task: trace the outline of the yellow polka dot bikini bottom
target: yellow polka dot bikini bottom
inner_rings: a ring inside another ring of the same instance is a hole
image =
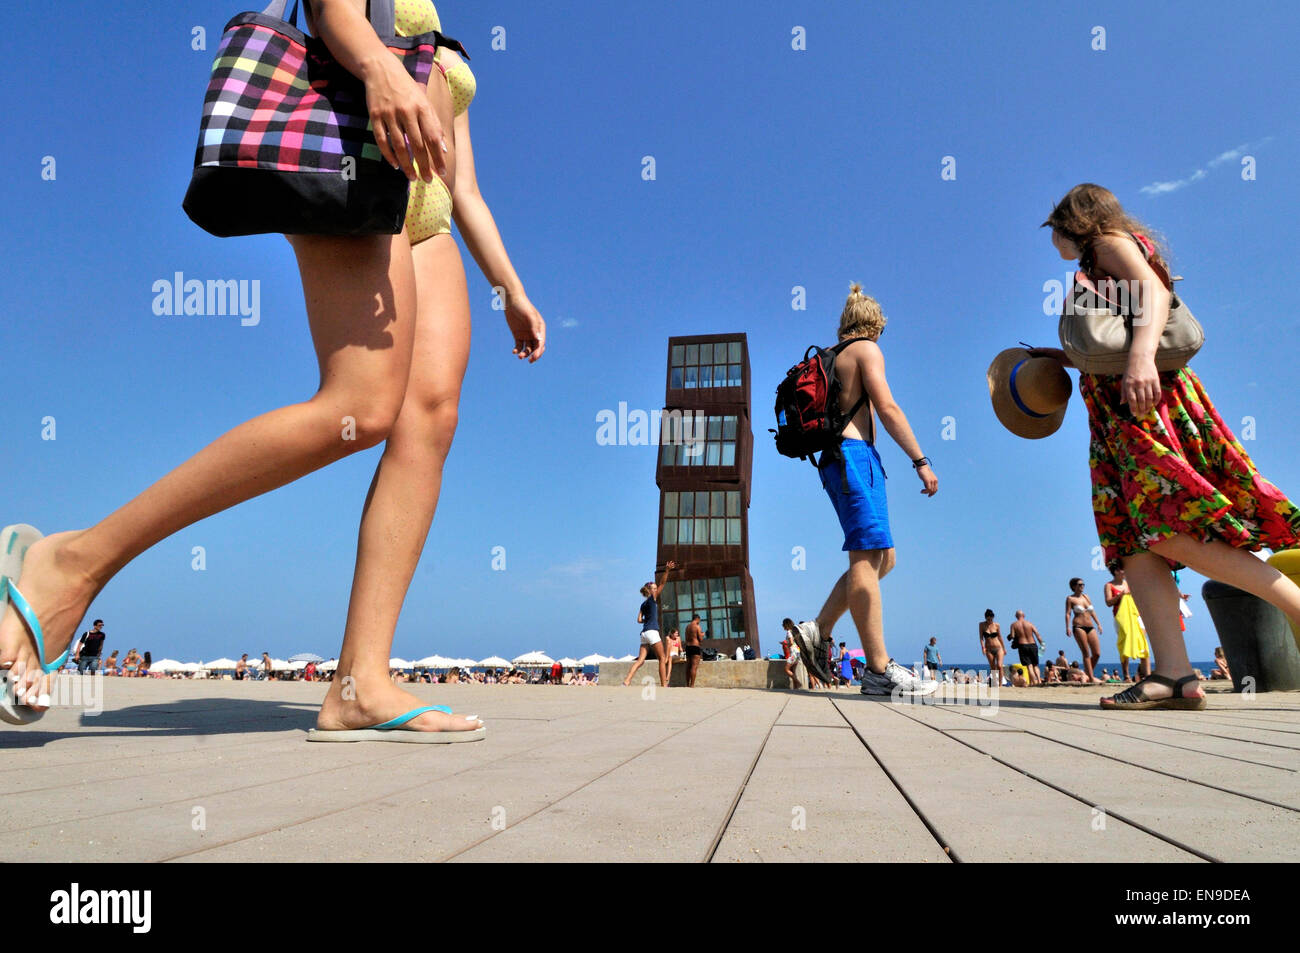
[[[430,183],[418,178],[410,186],[406,219],[406,227],[408,238],[412,245],[435,235],[449,234],[453,207],[452,198],[444,182],[436,175]],[[455,116],[465,112],[474,96],[477,84],[466,62],[458,61],[448,70],[439,62],[434,63],[446,78],[452,97]]]

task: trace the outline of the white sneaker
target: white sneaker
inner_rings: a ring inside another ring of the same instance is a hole
[[[827,655],[818,624],[815,620],[799,622],[793,635],[802,655],[805,666],[822,682],[829,685],[833,683],[834,675],[828,668]]]
[[[937,690],[938,684],[934,681],[920,679],[912,672],[890,659],[884,672],[879,674],[873,672],[869,669],[865,669],[862,675],[861,695],[892,695],[896,692],[903,696],[928,696]]]

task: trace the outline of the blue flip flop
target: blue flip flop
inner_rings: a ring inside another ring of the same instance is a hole
[[[6,605],[12,605],[24,621],[33,640],[44,674],[52,674],[62,668],[70,653],[70,648],[53,662],[46,664],[43,632],[34,611],[17,586],[26,552],[43,535],[33,527],[23,524],[17,524],[0,529],[0,613],[4,612]],[[10,674],[7,670],[0,677],[0,720],[17,725],[31,724],[43,717],[45,711],[36,711],[18,702]]]
[[[329,730],[309,729],[306,740],[313,742],[345,742],[376,741],[433,744],[463,743],[482,740],[487,734],[484,727],[469,731],[451,731],[435,732],[404,728],[410,721],[427,712],[436,711],[447,714],[453,714],[448,706],[430,705],[415,708],[393,719],[368,728],[348,730]]]

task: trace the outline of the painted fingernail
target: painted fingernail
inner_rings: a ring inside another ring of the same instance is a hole
[[[39,695],[36,703],[38,706],[47,708],[51,706],[51,696],[47,693],[43,693]]]

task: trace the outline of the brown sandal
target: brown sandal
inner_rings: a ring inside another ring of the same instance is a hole
[[[1111,697],[1100,699],[1100,707],[1106,710],[1145,710],[1158,709],[1181,710],[1202,710],[1207,706],[1204,695],[1196,697],[1183,695],[1183,686],[1189,682],[1199,684],[1197,675],[1189,675],[1176,681],[1161,675],[1153,674]],[[1142,687],[1149,682],[1153,682],[1171,688],[1174,693],[1171,697],[1161,698],[1148,698]]]

